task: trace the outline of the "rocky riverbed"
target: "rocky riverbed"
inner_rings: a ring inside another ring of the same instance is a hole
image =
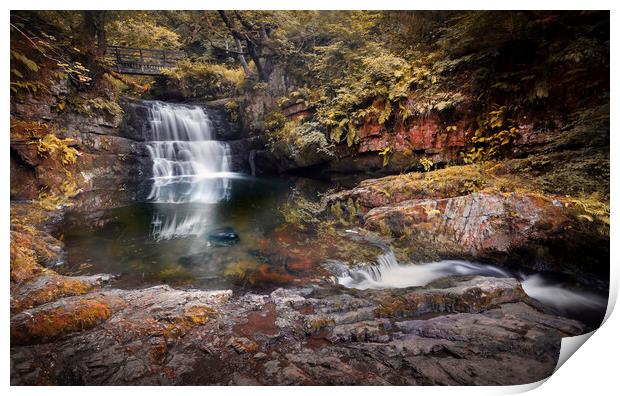
[[[327,276],[297,287],[293,284],[267,292],[210,291],[159,286],[125,291],[112,286],[108,275],[81,277],[62,276],[45,267],[62,260],[62,243],[46,232],[45,225],[52,216],[30,204],[14,204],[11,255],[11,384],[51,384],[254,384],[277,385],[309,384],[426,385],[521,384],[539,380],[551,374],[556,364],[562,337],[578,335],[589,330],[584,324],[561,316],[527,296],[517,279],[482,276],[450,276],[422,287],[376,290],[357,290],[335,285]]]
[[[528,297],[516,271],[553,273],[605,294],[608,286],[609,230],[608,182],[598,168],[605,167],[605,152],[599,147],[582,154],[581,132],[576,128],[554,146],[524,158],[364,180],[355,187],[326,194],[320,205],[293,194],[286,204],[285,225],[273,234],[277,249],[266,239],[259,240],[263,256],[284,258],[275,273],[266,265],[252,267],[258,275],[249,278],[258,283],[268,279],[269,287],[245,288],[245,273],[239,273],[243,288],[210,290],[164,285],[121,288],[112,274],[63,275],[54,271],[67,260],[62,232],[52,232],[64,213],[47,210],[36,201],[16,201],[35,197],[36,183],[12,183],[14,199],[11,206],[11,383],[17,385],[50,384],[241,384],[290,385],[367,384],[474,385],[523,384],[550,376],[557,362],[561,338],[586,333],[591,327]],[[469,260],[495,264],[513,272],[479,275],[447,275],[423,286],[358,290],[335,284],[337,274],[313,261],[317,255],[341,260],[339,266],[368,266],[368,252],[346,242],[340,233],[350,228],[373,233],[388,244],[403,265],[450,259]],[[87,214],[82,220],[97,227],[103,211],[135,201],[136,193],[116,184],[142,178],[146,173],[119,174],[101,168],[100,177],[110,177],[108,182],[79,183],[82,193],[70,202],[76,210]],[[146,128],[126,118],[120,145],[105,146],[106,133],[97,129],[77,143],[88,155],[115,158],[120,154],[140,157],[140,136],[131,133]],[[254,166],[246,160],[249,150],[260,150],[261,142],[252,138],[229,142],[247,171]],[[33,146],[12,142],[13,149],[23,163],[34,157]],[[37,181],[44,177],[45,163],[31,162]],[[129,115],[140,112],[140,104],[125,104]],[[93,169],[86,161],[75,166]],[[319,230],[312,240],[310,228]]]
[[[13,384],[245,384],[291,385],[295,384],[402,385],[474,385],[520,384],[537,381],[551,374],[556,363],[561,337],[581,334],[586,328],[578,322],[555,316],[527,297],[516,280],[479,277],[447,279],[423,288],[389,291],[352,292],[332,287],[311,286],[304,288],[278,289],[269,294],[247,294],[233,298],[231,291],[176,290],[166,286],[130,291],[106,289],[49,303],[13,316],[10,327],[13,340],[11,377]]]

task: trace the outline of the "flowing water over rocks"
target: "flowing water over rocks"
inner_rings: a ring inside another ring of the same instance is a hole
[[[230,151],[227,143],[214,140],[211,122],[204,110],[197,106],[174,105],[161,102],[153,102],[149,110],[151,127],[153,132],[152,140],[146,144],[153,162],[153,186],[148,199],[157,202],[172,203],[191,202],[214,203],[228,197],[230,186],[229,177],[236,175],[230,171]]]
[[[524,273],[468,259],[491,252],[510,255],[513,249],[562,229],[571,220],[560,201],[524,194],[519,196],[497,193],[426,197],[386,194],[373,186],[386,181],[367,181],[356,189],[326,196],[321,207],[316,196],[334,185],[305,180],[290,182],[251,178],[233,172],[229,143],[219,141],[204,107],[143,101],[149,132],[141,135],[151,159],[153,178],[148,186],[148,199],[117,207],[67,211],[55,233],[63,243],[39,229],[12,227],[16,238],[41,242],[30,255],[12,247],[12,261],[23,259],[29,266],[12,269],[11,384],[126,384],[403,385],[492,385],[532,383],[553,373],[562,338],[588,332],[590,322],[583,310],[603,311],[602,298],[551,283],[524,264]],[[402,260],[403,252],[395,248],[399,241],[409,241],[413,247],[446,254],[438,260]],[[348,228],[356,222],[368,229],[389,230],[390,237]],[[346,227],[341,231],[324,209],[329,207]],[[86,197],[97,206],[114,198]],[[40,265],[52,265],[61,275]],[[25,216],[18,204],[15,210]]]
[[[398,262],[394,252],[390,246],[373,236],[353,230],[346,230],[347,234],[358,240],[364,240],[380,248],[382,252],[377,258],[375,263],[351,268],[347,263],[331,260],[323,264],[324,268],[335,276],[335,282],[346,287],[363,290],[368,289],[382,289],[403,288],[425,286],[436,280],[449,277],[473,275],[501,278],[514,278],[520,280],[526,294],[558,312],[594,325],[598,324],[607,306],[607,298],[600,293],[581,290],[546,279],[544,275],[540,273],[525,275],[521,272],[513,272],[491,265],[461,260],[444,260],[435,262],[416,264],[402,264]]]

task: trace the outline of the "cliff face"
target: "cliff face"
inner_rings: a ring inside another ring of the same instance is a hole
[[[115,98],[104,92],[98,97],[96,91],[87,94],[75,91],[67,79],[52,80],[47,92],[34,95],[25,94],[14,97],[11,103],[11,199],[35,199],[41,189],[58,192],[66,181],[75,182],[75,189],[85,192],[97,189],[116,189],[148,179],[150,173],[150,162],[145,148],[133,134],[123,126],[124,109],[117,104]],[[52,136],[62,140],[63,144],[79,151],[79,156],[74,163],[63,163],[46,146],[41,146],[39,142],[51,142]]]
[[[67,177],[65,170],[71,172],[71,179],[76,185],[76,190],[87,192],[98,190],[122,190],[142,185],[151,177],[152,165],[145,142],[151,138],[148,103],[124,97],[118,100],[118,111],[114,113],[88,105],[88,99],[75,92],[72,99],[87,103],[77,111],[73,108],[58,109],[58,103],[64,103],[68,94],[67,81],[60,81],[51,90],[52,94],[26,95],[15,98],[11,103],[12,132],[11,137],[11,199],[36,199],[41,189],[59,190]],[[217,140],[224,140],[230,143],[233,170],[250,173],[251,169],[249,158],[251,150],[263,149],[264,140],[259,137],[248,136],[237,121],[232,121],[222,102],[196,104],[203,107],[211,120]],[[52,134],[62,140],[67,139],[66,144],[81,153],[74,164],[64,164],[52,156],[39,152],[37,143],[48,134]],[[110,103],[117,103],[115,99],[110,99]]]
[[[299,147],[299,157],[313,157],[313,161],[300,162],[293,159],[288,151],[279,149],[276,142],[271,154],[279,159],[280,171],[296,171],[311,166],[328,173],[370,172],[391,173],[424,169],[420,161],[427,161],[435,167],[440,166],[462,164],[467,151],[472,148],[471,135],[472,125],[476,124],[474,117],[466,111],[448,119],[433,113],[425,117],[416,117],[406,122],[400,122],[392,126],[386,126],[369,117],[358,129],[359,142],[349,147],[344,142],[333,146],[333,156],[316,156],[317,146]],[[537,152],[546,145],[558,138],[566,124],[550,114],[545,123],[537,122],[526,117],[516,121],[515,128],[519,131],[505,154],[509,158],[523,157]],[[314,109],[302,103],[297,103],[291,106],[282,107],[281,111],[290,121],[307,120],[312,117]]]

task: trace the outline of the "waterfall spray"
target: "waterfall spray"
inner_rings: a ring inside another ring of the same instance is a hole
[[[153,184],[148,199],[155,202],[170,203],[197,202],[214,203],[227,198],[230,191],[230,178],[236,175],[230,171],[230,151],[228,143],[214,140],[210,119],[201,107],[156,102],[150,102],[150,121],[153,139],[146,144],[153,163]]]

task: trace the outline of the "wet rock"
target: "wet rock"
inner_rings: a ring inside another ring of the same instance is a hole
[[[409,317],[441,312],[449,313],[462,312],[478,312],[502,304],[527,300],[527,296],[516,279],[508,278],[494,278],[477,276],[467,280],[460,280],[456,282],[437,281],[442,283],[440,288],[432,288],[436,283],[431,283],[428,290],[398,291],[387,294],[378,293],[378,304],[374,312],[377,316],[386,317]]]
[[[209,242],[211,244],[215,246],[229,246],[238,243],[240,239],[239,237],[231,227],[223,227],[209,232],[206,238]]]
[[[109,281],[113,277],[103,274],[99,275],[70,277],[59,275],[52,271],[44,271],[42,274],[32,281],[20,286],[13,295],[11,302],[11,312],[16,313],[26,309],[35,307],[58,299],[64,297],[83,294]]]
[[[238,337],[234,338],[231,338],[228,343],[233,349],[239,353],[253,353],[257,351],[259,347],[257,343],[245,337]]]
[[[256,152],[265,149],[266,139],[261,136],[256,136],[243,139],[228,141],[230,152],[230,166],[233,171],[237,172],[241,172],[252,175],[259,173],[263,170],[262,164],[256,162],[255,160]],[[261,169],[257,169],[257,165],[259,165]],[[255,173],[251,173],[253,169]]]
[[[341,277],[350,276],[349,268],[347,264],[341,261],[337,260],[326,260],[325,262],[321,263],[321,267],[331,274],[336,277]]]
[[[434,200],[415,200],[402,202],[398,204],[371,209],[364,217],[365,227],[376,231],[386,226],[396,238],[409,235],[413,238],[428,239],[442,239],[453,244],[452,248],[461,250],[465,254],[475,256],[492,251],[506,252],[511,249],[559,232],[569,225],[569,219],[561,204],[556,204],[554,200],[531,194],[474,193],[466,196]]]
[[[116,299],[111,300],[98,296],[81,299],[75,298],[69,298],[60,303],[53,303],[20,313],[11,318],[11,338],[12,344],[29,344],[47,342],[58,338],[69,333],[89,329],[106,320],[110,317],[113,305],[121,304],[122,302]]]
[[[182,291],[165,286],[133,291],[112,290],[61,299],[62,304],[47,304],[14,316],[12,322],[14,326],[53,308],[92,300],[96,295],[108,302],[117,297],[122,303],[112,304],[106,319],[46,340],[43,344],[16,335],[11,354],[11,383],[30,384],[43,380],[37,366],[29,363],[37,361],[49,368],[45,378],[50,383],[115,384],[224,384],[232,383],[285,384],[445,384],[512,384],[536,381],[550,374],[555,366],[561,337],[578,334],[588,330],[580,323],[545,313],[525,296],[516,280],[481,277],[455,277],[426,287],[397,290],[344,291],[338,288],[313,287],[280,289],[268,295],[246,294],[233,299],[230,292]],[[208,366],[211,375],[202,374]]]

